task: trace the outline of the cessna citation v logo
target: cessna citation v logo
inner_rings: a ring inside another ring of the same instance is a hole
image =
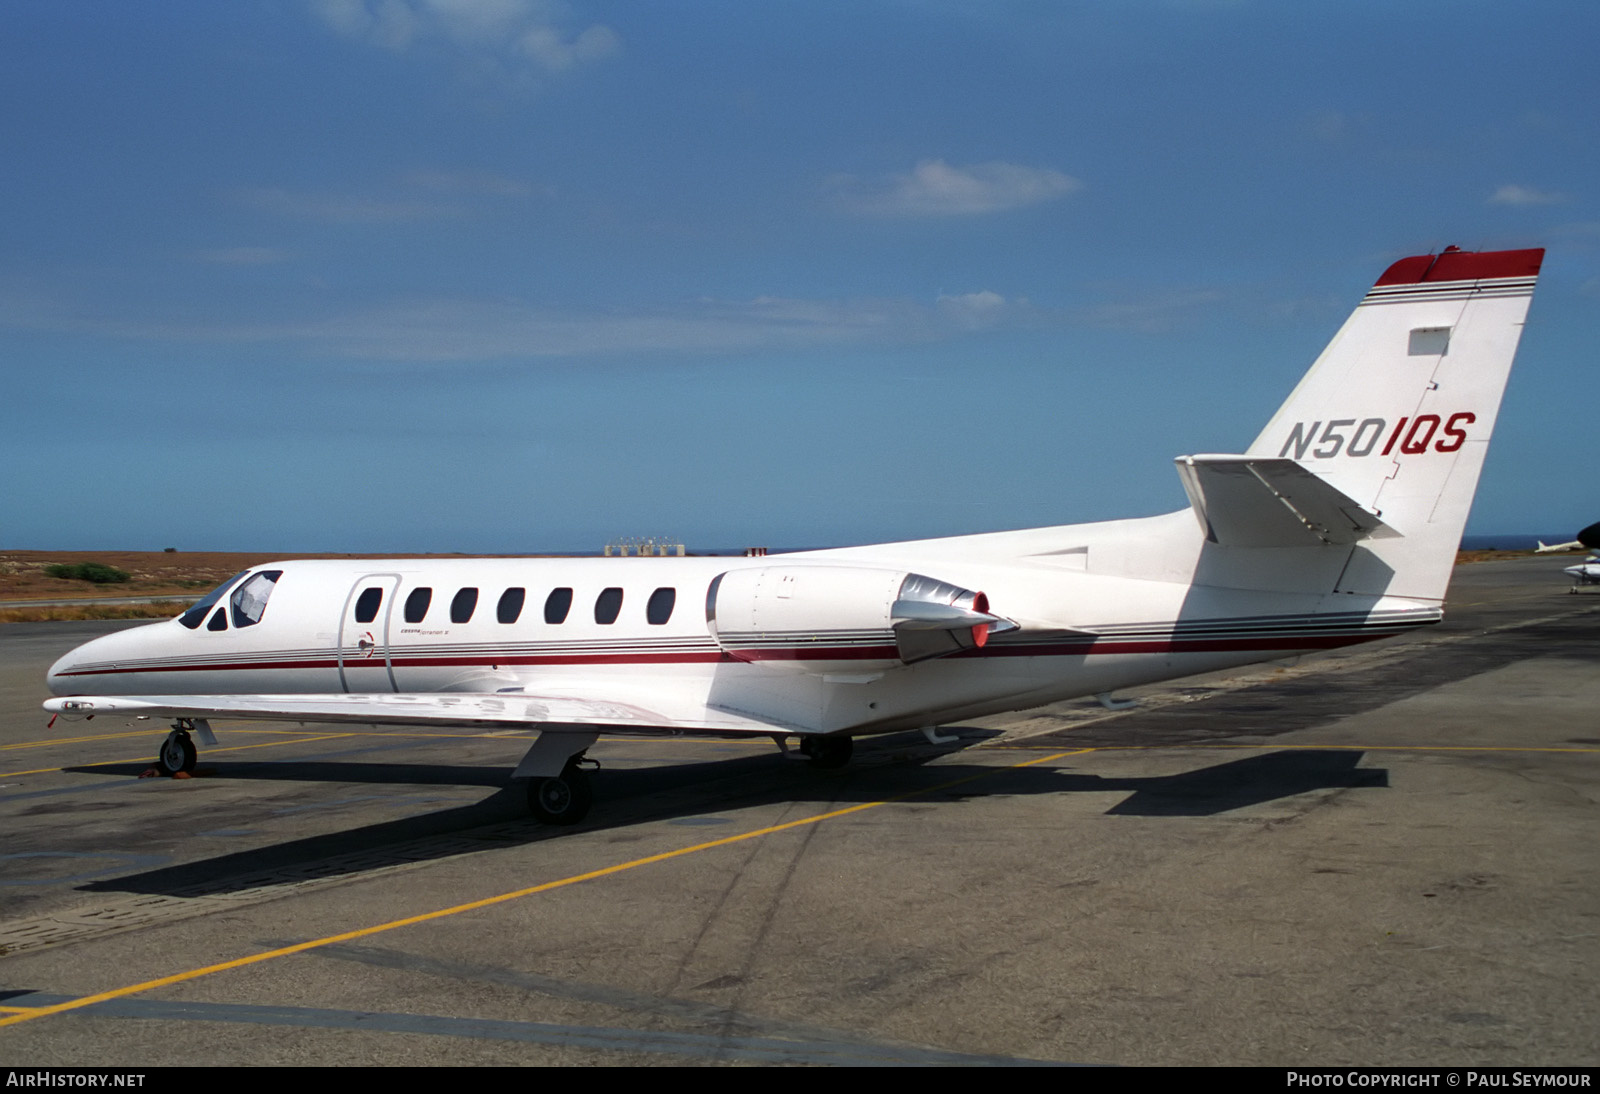
[[[1458,451],[1466,439],[1465,426],[1477,420],[1472,412],[1457,412],[1444,419],[1437,415],[1429,414],[1401,418],[1391,432],[1384,418],[1342,419],[1305,423],[1296,421],[1279,454],[1299,460],[1309,455],[1317,459],[1330,459],[1342,454],[1352,457],[1365,457],[1376,451],[1385,456],[1397,451],[1410,456],[1432,450],[1445,453]]]

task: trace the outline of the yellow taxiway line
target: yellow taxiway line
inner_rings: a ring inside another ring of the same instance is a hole
[[[483,739],[487,740],[518,739],[514,734],[503,732],[453,734],[354,730],[335,733],[315,733],[305,730],[263,729],[228,726],[227,732],[265,733],[292,739],[261,742],[256,744],[206,748],[204,755],[280,745],[359,737],[405,738],[422,740],[439,739]],[[36,774],[46,774],[75,769],[154,761],[147,756],[123,758],[13,771],[0,771],[0,778]],[[131,732],[72,738],[63,738],[1,746],[0,751],[145,736],[154,738],[150,730],[136,730]],[[604,735],[599,740],[614,742],[637,742],[641,740],[672,741],[676,743],[717,744],[757,743],[769,748],[766,736],[746,740],[718,738],[668,738]]]
[[[60,766],[5,772],[0,772],[0,777],[50,773],[73,769],[143,762],[148,763],[154,762],[150,756],[146,755],[138,757],[70,764],[64,767]],[[207,749],[207,755],[223,752],[231,752],[264,747],[276,747],[284,744],[307,743],[318,741],[339,739],[358,735],[349,733],[335,733],[301,737],[288,742],[277,740],[247,745],[241,745]]]
[[[267,961],[492,906],[705,851],[841,817],[957,786],[1004,772],[1096,751],[1090,747],[1042,756],[875,801],[860,804],[624,862],[564,878],[417,915],[270,950],[86,996],[63,1003],[33,1008],[1,1008],[0,1027],[13,1025]]]

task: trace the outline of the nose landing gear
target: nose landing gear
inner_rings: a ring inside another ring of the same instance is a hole
[[[192,740],[189,731],[192,725],[185,719],[175,724],[158,751],[156,766],[161,774],[170,776],[181,772],[187,773],[192,771],[197,761],[197,749]]]

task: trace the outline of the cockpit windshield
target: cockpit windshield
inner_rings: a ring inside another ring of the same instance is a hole
[[[243,571],[222,584],[177,618],[188,629],[198,629],[204,622],[207,630],[218,631],[227,629],[229,616],[235,629],[252,626],[260,622],[263,617],[268,601],[283,571]],[[207,614],[232,590],[226,612],[220,607],[207,623]]]
[[[197,629],[203,623],[208,612],[247,571],[243,571],[230,578],[199,601],[177,618],[188,629]]]
[[[283,571],[260,571],[253,574],[236,588],[230,599],[231,619],[234,628],[248,627],[260,622],[265,611],[268,599]]]

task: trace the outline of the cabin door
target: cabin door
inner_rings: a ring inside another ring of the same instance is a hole
[[[346,693],[394,692],[398,690],[394,678],[389,641],[389,627],[396,591],[400,583],[400,574],[379,573],[362,576],[350,589],[344,606],[339,633],[339,669],[341,686]]]

